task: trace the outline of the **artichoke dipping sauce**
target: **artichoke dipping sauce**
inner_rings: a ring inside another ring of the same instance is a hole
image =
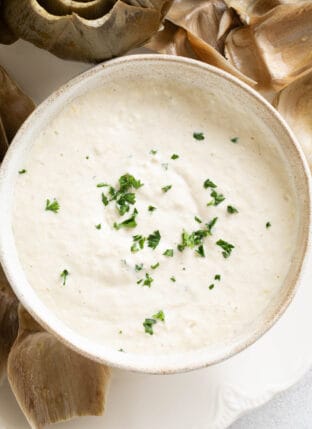
[[[42,301],[74,331],[99,344],[107,344],[118,351],[146,354],[171,354],[207,347],[214,347],[239,335],[264,314],[270,302],[281,289],[291,261],[298,221],[295,209],[293,186],[283,166],[282,155],[272,142],[275,138],[255,115],[236,106],[227,97],[178,82],[142,78],[125,81],[117,80],[104,87],[92,90],[71,101],[46,127],[36,139],[16,178],[13,228],[18,254],[28,280]]]

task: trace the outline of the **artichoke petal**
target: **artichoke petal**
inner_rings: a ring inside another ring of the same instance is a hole
[[[258,89],[272,89],[279,90],[304,73],[312,66],[312,34],[311,30],[312,14],[312,2],[300,2],[297,4],[279,5],[267,13],[254,19],[250,25],[231,31],[226,39],[225,52],[226,56],[233,66],[243,73],[259,83]]]
[[[0,265],[0,382],[5,372],[7,363],[8,356],[12,346],[16,338],[18,329],[18,316],[17,312],[18,308],[18,302],[12,291]]]
[[[19,37],[31,42],[37,46],[46,49],[61,58],[93,62],[97,62],[117,56],[124,53],[130,49],[144,44],[158,28],[164,16],[173,0],[97,0],[82,2],[77,1],[59,0],[55,2],[51,0],[4,0],[4,16],[12,31]]]
[[[311,170],[312,172],[312,69],[301,77],[294,81],[288,86],[280,91],[276,96],[273,102],[274,105],[286,120],[296,136],[304,152]]]
[[[104,413],[106,393],[110,376],[109,368],[92,361],[67,348],[52,335],[43,330],[21,306],[19,312],[19,319],[20,325],[17,338],[11,350],[8,361],[7,374],[10,385],[15,396],[31,427],[40,429],[49,424],[67,420],[76,416],[93,415],[100,415]]]
[[[0,161],[1,161],[9,144],[20,127],[25,120],[34,109],[35,106],[31,99],[27,96],[22,91],[17,85],[9,76],[4,69],[0,67]]]

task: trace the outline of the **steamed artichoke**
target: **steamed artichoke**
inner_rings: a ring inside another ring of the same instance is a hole
[[[3,18],[15,36],[26,40],[62,58],[82,61],[97,62],[117,56],[124,53],[130,49],[144,44],[159,27],[162,20],[173,0],[78,0],[74,1],[66,0],[3,0]]]

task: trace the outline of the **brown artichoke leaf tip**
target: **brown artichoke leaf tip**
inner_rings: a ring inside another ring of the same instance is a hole
[[[69,349],[61,343],[52,335],[43,330],[21,306],[19,312],[19,321],[20,325],[17,339],[14,344],[9,355],[7,372],[10,385],[18,403],[32,428],[41,429],[50,424],[68,420],[76,416],[95,415],[100,415],[104,412],[106,397],[110,375],[109,368],[86,358]]]
[[[298,3],[277,6],[270,11],[253,19],[250,25],[232,30],[227,37],[225,44],[225,55],[232,65],[245,75],[258,82],[258,89],[270,89],[279,90],[286,86],[306,72],[312,65],[312,33],[311,29],[312,15],[312,2],[299,2]]]
[[[14,34],[62,58],[82,61],[99,62],[122,54],[133,48],[143,45],[158,30],[164,16],[174,0],[95,0],[91,1],[47,0],[4,0],[4,17]]]
[[[12,346],[16,338],[18,329],[18,302],[12,291],[0,265],[0,382],[5,372],[7,363],[8,356]]]
[[[20,127],[25,120],[35,108],[33,101],[22,91],[16,83],[1,66],[0,68],[0,161],[1,161],[7,149],[9,144]]]
[[[309,166],[312,172],[312,68],[311,70],[282,90],[278,93],[272,103],[286,120],[296,136],[300,144],[307,159]]]

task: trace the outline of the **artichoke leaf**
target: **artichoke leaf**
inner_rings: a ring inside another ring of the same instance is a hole
[[[225,45],[225,53],[227,58],[233,66],[249,77],[258,82],[258,89],[272,89],[279,90],[284,87],[303,74],[312,66],[312,33],[311,29],[312,15],[312,2],[301,2],[297,4],[279,5],[267,13],[254,19],[250,25],[232,30],[227,37]]]
[[[8,361],[7,374],[10,385],[18,403],[32,428],[41,429],[50,424],[70,419],[77,416],[94,415],[100,415],[104,412],[106,397],[110,375],[110,371],[108,367],[92,361],[78,354],[61,343],[52,335],[44,331],[38,323],[20,306],[19,311],[19,327],[18,336],[11,350]]]
[[[301,77],[294,81],[289,85],[278,93],[273,101],[273,104],[281,114],[291,127],[299,142],[307,159],[309,166],[312,172],[312,69],[311,69]]]
[[[32,111],[34,110],[35,106],[31,99],[27,96],[9,76],[5,70],[0,67],[0,162],[3,157],[8,145],[11,141],[19,128]]]
[[[96,0],[88,2],[70,2],[66,0],[59,0],[55,3],[51,0],[4,0],[4,16],[12,31],[18,36],[62,58],[82,61],[97,62],[123,54],[130,49],[144,44],[158,28],[173,0]]]
[[[0,382],[6,370],[7,361],[9,353],[14,342],[16,338],[18,329],[18,302],[12,291],[8,282],[0,265]]]

